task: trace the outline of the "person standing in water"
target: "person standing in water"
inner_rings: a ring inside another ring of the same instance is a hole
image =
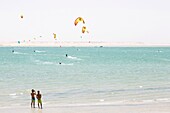
[[[32,98],[31,103],[31,109],[32,107],[35,108],[35,96],[36,94],[34,89],[32,89],[31,96],[31,100]]]
[[[38,94],[36,95],[38,102],[38,108],[40,108],[42,109],[42,100],[41,101],[42,95],[41,96],[40,91],[37,91]],[[39,104],[40,104],[40,105],[39,106]],[[40,106],[41,106],[41,107],[40,107]]]

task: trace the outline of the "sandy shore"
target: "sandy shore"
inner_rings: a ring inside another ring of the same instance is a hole
[[[0,42],[0,47],[170,47],[170,44],[166,43],[168,44],[151,43],[146,43],[138,42],[134,43],[122,42],[26,42],[22,43],[22,41],[19,45],[17,42],[3,42],[5,43]]]
[[[47,107],[47,106],[42,109],[34,108],[25,107],[11,108],[0,108],[0,113],[34,113],[170,113],[170,103],[166,103],[160,104],[157,103],[157,104],[134,105],[103,105],[85,106],[63,106]]]

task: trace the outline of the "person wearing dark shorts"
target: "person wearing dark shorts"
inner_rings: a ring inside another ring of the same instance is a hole
[[[35,96],[36,94],[34,89],[32,89],[31,96],[31,109],[32,107],[35,108]]]

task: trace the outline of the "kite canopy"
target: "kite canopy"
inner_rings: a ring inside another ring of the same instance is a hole
[[[84,25],[85,23],[85,22],[83,18],[81,17],[79,17],[74,21],[75,27],[79,22],[83,22]]]
[[[82,33],[85,33],[86,29],[86,27],[84,25],[82,28]]]
[[[82,33],[86,33],[84,32],[90,33],[86,30],[88,29],[84,26],[82,28]]]
[[[85,24],[85,22],[83,18],[82,17],[78,17],[74,22],[75,26],[80,22],[83,22],[81,23]],[[82,28],[82,33],[86,33],[84,32],[90,33],[86,30],[88,29],[84,26]]]
[[[56,41],[56,35],[57,34],[53,33],[54,38]]]

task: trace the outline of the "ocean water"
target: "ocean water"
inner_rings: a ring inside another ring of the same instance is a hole
[[[107,105],[113,104],[117,105],[128,104],[136,104],[161,103],[170,102],[170,48],[166,47],[162,48],[158,47],[105,47],[101,48],[97,47],[65,47],[61,48],[53,47],[0,47],[0,107],[30,106],[30,95],[31,89],[40,90],[42,94],[43,105],[47,106],[82,105],[96,105],[100,104]],[[69,57],[65,57],[67,53]]]

